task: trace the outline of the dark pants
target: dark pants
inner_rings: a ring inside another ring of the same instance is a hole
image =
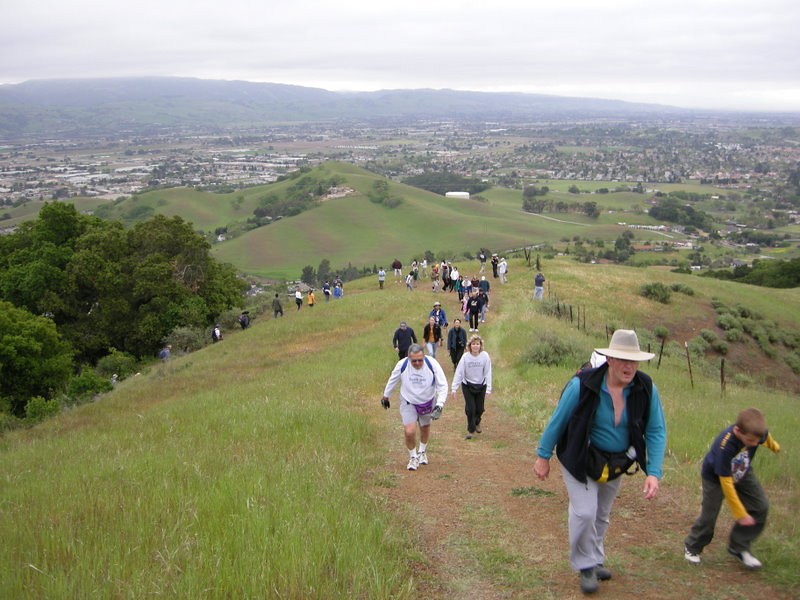
[[[469,315],[469,321],[470,329],[478,329],[479,321],[479,313],[474,313],[470,312]]]
[[[400,360],[407,357],[408,349],[399,349],[398,347],[398,360]]]
[[[742,526],[734,523],[729,536],[729,548],[735,552],[749,551],[751,543],[759,536],[765,527],[769,507],[766,494],[751,469],[746,474],[735,486],[736,491],[748,514],[755,519],[756,524],[752,526]],[[685,546],[691,551],[699,554],[713,539],[717,519],[724,497],[722,489],[718,479],[713,481],[702,478],[702,500],[701,513],[694,523],[689,534],[685,540]]]
[[[457,366],[463,354],[465,349],[462,347],[455,349],[449,349],[450,356],[454,367],[458,367]]]
[[[476,432],[476,427],[480,425],[481,419],[484,409],[486,386],[484,385],[479,386],[477,385],[462,383],[462,391],[465,402],[465,412],[467,419],[467,429],[470,434]]]

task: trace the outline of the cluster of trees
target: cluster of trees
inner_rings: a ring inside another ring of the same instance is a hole
[[[319,287],[326,281],[332,281],[338,276],[343,282],[355,280],[373,272],[377,272],[377,268],[372,269],[365,267],[359,269],[348,262],[348,266],[335,271],[331,269],[331,265],[329,259],[322,259],[316,271],[312,265],[308,265],[303,268],[300,279],[303,282],[312,287]]]
[[[293,216],[301,213],[317,205],[322,197],[333,187],[340,185],[346,181],[342,176],[336,175],[326,178],[318,176],[307,170],[297,171],[296,181],[287,187],[283,195],[272,192],[260,198],[258,207],[253,211],[255,218],[261,225],[278,217]]]
[[[550,191],[547,186],[538,187],[534,186],[527,186],[523,191],[523,196],[522,207],[524,211],[539,214],[546,212],[557,213],[582,213],[592,218],[597,218],[600,214],[600,209],[595,201],[578,202],[570,202],[544,197]]]
[[[731,270],[727,269],[705,271],[702,276],[733,281],[766,287],[779,288],[792,288],[800,286],[800,258],[790,260],[754,260],[752,266],[744,265],[735,267]]]
[[[431,171],[416,175],[406,178],[403,182],[409,185],[430,191],[437,194],[444,195],[448,192],[453,191],[465,191],[473,195],[479,194],[489,188],[490,184],[483,182],[477,178],[469,178],[450,172],[438,172]]]
[[[245,283],[238,278],[232,266],[221,264],[210,256],[210,244],[179,217],[157,216],[125,230],[122,224],[78,213],[72,204],[54,203],[44,205],[36,220],[25,223],[13,234],[0,237],[0,308],[4,318],[0,334],[0,412],[7,410],[20,416],[32,394],[50,399],[59,392],[66,380],[83,365],[93,365],[115,349],[138,359],[154,355],[168,333],[180,326],[206,327],[223,311],[241,303]],[[34,388],[20,384],[21,379],[36,380]]]
[[[383,205],[389,208],[394,208],[402,203],[402,198],[398,196],[390,194],[388,181],[384,179],[380,180],[377,180],[373,183],[372,187],[368,193],[369,200],[374,203]]]
[[[702,210],[698,210],[682,201],[678,198],[671,195],[660,200],[657,205],[650,208],[648,212],[655,219],[679,224],[685,226],[690,226],[708,232],[715,229],[713,218]]]

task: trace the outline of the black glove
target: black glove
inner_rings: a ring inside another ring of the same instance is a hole
[[[443,407],[442,405],[437,405],[433,410],[431,413],[431,417],[434,421],[435,420],[439,419],[442,413]]]
[[[383,397],[381,400],[381,404],[385,410],[390,408],[390,402],[389,398]]]

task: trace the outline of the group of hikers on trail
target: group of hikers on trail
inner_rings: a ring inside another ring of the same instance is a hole
[[[663,461],[666,448],[666,422],[658,390],[652,379],[638,368],[641,362],[651,360],[656,355],[641,350],[634,330],[617,329],[606,348],[594,348],[592,363],[583,366],[567,382],[555,409],[540,438],[532,471],[540,481],[549,478],[552,455],[556,453],[569,502],[568,512],[569,564],[578,575],[579,590],[586,595],[598,592],[601,583],[614,577],[606,562],[605,539],[614,502],[619,493],[623,475],[645,474],[642,496],[647,502],[657,496],[663,474]],[[751,553],[751,544],[765,528],[769,502],[752,469],[752,460],[760,445],[778,453],[780,446],[769,433],[763,413],[753,407],[740,412],[736,420],[717,435],[703,461],[701,470],[702,494],[701,511],[685,539],[683,556],[689,564],[700,565],[702,551],[712,540],[722,503],[727,503],[735,520],[728,537],[727,552],[748,569],[759,569],[763,564]],[[399,410],[408,457],[407,470],[413,471],[430,464],[429,449],[432,421],[440,419],[448,398],[448,384],[444,370],[430,350],[427,355],[410,327],[403,321],[392,339],[398,356],[379,401],[386,410],[391,407],[390,397],[399,384]],[[469,339],[467,352],[450,354],[455,370],[450,390],[454,399],[460,386],[467,419],[467,440],[480,433],[485,399],[492,391],[492,366],[481,337],[475,333]],[[450,333],[463,331],[455,319]],[[439,322],[429,316],[430,325]],[[453,337],[463,340],[460,332]]]

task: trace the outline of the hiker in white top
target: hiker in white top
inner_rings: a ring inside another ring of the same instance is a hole
[[[428,465],[428,459],[426,450],[429,439],[431,421],[439,418],[447,398],[448,385],[446,376],[440,364],[431,356],[426,357],[421,345],[414,343],[408,348],[408,358],[403,358],[397,362],[388,380],[381,399],[381,405],[387,410],[390,406],[389,396],[400,381],[399,409],[403,424],[405,443],[409,453],[408,470],[416,471],[419,465]],[[418,425],[420,436],[419,451],[416,446],[416,435]]]
[[[460,384],[465,403],[465,412],[467,419],[467,430],[466,439],[472,439],[475,433],[481,433],[480,423],[484,410],[485,396],[492,394],[492,370],[491,359],[488,354],[483,348],[483,339],[478,335],[473,333],[467,345],[468,351],[463,354],[456,368],[452,384],[451,391],[454,397]]]

